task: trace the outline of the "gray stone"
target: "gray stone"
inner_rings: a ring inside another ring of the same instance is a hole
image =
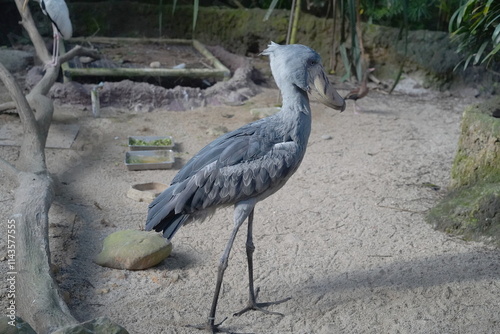
[[[166,239],[156,232],[150,232],[134,230],[126,230],[113,233],[104,240],[102,252],[95,258],[95,262],[99,265],[119,269],[139,270],[155,266],[169,256],[172,250],[172,244]]]
[[[26,68],[34,63],[34,57],[32,53],[24,51],[8,49],[0,49],[0,62],[12,73],[26,70]]]

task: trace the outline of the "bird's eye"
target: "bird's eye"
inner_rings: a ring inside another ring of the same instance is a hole
[[[310,60],[309,61],[309,65],[314,66],[312,65],[316,65],[318,62],[316,60],[312,59]]]

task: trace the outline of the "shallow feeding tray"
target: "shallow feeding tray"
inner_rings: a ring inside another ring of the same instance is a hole
[[[149,183],[135,184],[131,186],[127,193],[127,197],[135,200],[141,202],[151,202],[162,192],[169,187],[165,184],[153,182]]]
[[[154,150],[171,149],[175,146],[174,142],[173,137],[169,136],[128,136],[128,145],[131,151],[150,150]]]
[[[69,62],[62,65],[65,81],[80,78],[92,79],[97,82],[101,81],[105,78],[148,78],[152,77],[159,78],[171,78],[175,80],[179,78],[202,79],[227,80],[230,76],[230,70],[219,61],[203,44],[196,40],[176,39],[141,38],[123,38],[92,37],[88,38],[73,38],[69,40],[70,44],[90,45],[99,48],[103,55],[101,60],[88,63],[81,60],[82,58],[76,57]],[[168,59],[175,59],[177,63],[168,63]]]
[[[160,169],[168,169],[172,168],[175,160],[174,153],[172,150],[146,150],[144,151],[134,151],[126,152],[125,161],[128,170],[132,171],[137,170]]]

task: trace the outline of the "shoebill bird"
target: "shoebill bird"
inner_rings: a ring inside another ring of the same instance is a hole
[[[368,94],[369,90],[367,83],[369,74],[375,70],[375,68],[368,68],[365,72],[362,79],[361,84],[358,88],[352,90],[343,98],[346,100],[354,100],[355,113],[357,113],[359,109],[358,108],[357,104],[357,100],[362,98],[366,96]]]
[[[240,315],[250,310],[258,310],[272,314],[280,314],[265,310],[264,307],[283,302],[290,298],[275,302],[257,303],[257,292],[254,288],[253,279],[253,259],[254,245],[252,239],[252,233],[254,210],[256,204],[279,190],[299,167],[305,153],[311,129],[311,112],[308,93],[316,91],[319,101],[330,107],[343,111],[346,103],[330,84],[322,66],[320,55],[308,47],[301,45],[290,45],[282,46],[272,42],[261,54],[269,56],[272,73],[282,95],[283,101],[281,110],[272,116],[247,124],[236,130],[225,134],[206,146],[191,159],[187,163],[174,178],[170,186],[150,204],[146,225],[146,230],[162,231],[165,238],[171,239],[181,226],[190,219],[203,218],[213,213],[217,208],[234,205],[234,221],[233,229],[219,263],[215,292],[207,322],[198,326],[189,326],[214,332],[221,332],[220,324],[215,324],[216,309],[220,290],[231,249],[237,233],[244,221],[248,219],[248,231],[246,245],[249,281],[249,297],[248,306],[234,315]]]
[[[53,31],[53,46],[52,59],[48,66],[56,66],[58,62],[59,50],[59,42],[60,38],[67,39],[71,38],[73,31],[68,8],[64,0],[34,0],[39,2],[43,13],[50,19]],[[25,0],[23,8],[25,8],[29,0]]]

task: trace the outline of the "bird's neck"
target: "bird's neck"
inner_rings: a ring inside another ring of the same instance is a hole
[[[284,88],[280,89],[282,96],[283,105],[283,109],[286,109],[295,112],[309,114],[311,113],[308,95],[305,91],[292,84]]]
[[[308,94],[294,86],[293,89],[282,91],[283,104],[282,109],[282,124],[288,136],[294,141],[305,148],[307,144],[311,129],[311,113]]]

